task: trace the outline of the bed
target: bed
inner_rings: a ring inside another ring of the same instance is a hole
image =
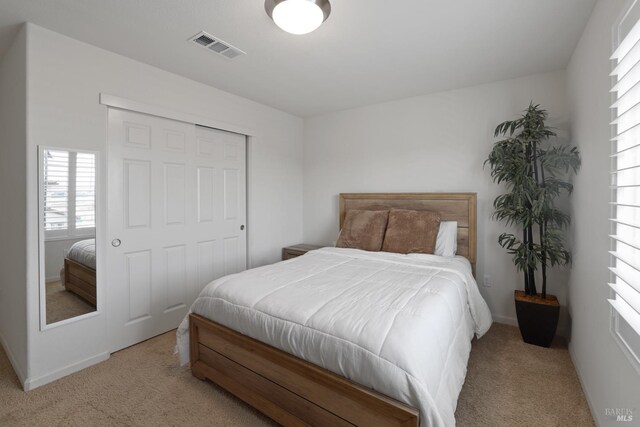
[[[64,267],[61,276],[63,284],[66,290],[72,292],[91,304],[96,306],[96,260],[95,239],[86,239],[73,244],[67,253],[64,259]]]
[[[193,376],[213,381],[283,425],[351,425],[442,426],[455,424],[454,414],[458,395],[464,381],[472,336],[483,336],[491,324],[491,316],[473,278],[476,255],[476,195],[471,193],[446,193],[386,194],[340,194],[340,226],[349,209],[382,210],[392,208],[439,211],[443,219],[458,221],[458,256],[447,258],[421,254],[404,255],[339,248],[322,248],[290,260],[218,279],[203,290],[178,330],[178,348],[182,362],[190,362]]]

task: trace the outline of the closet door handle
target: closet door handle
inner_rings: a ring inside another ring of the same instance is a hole
[[[117,239],[113,239],[111,243],[113,247],[119,247],[121,244],[122,243],[121,240],[116,238]]]
[[[241,225],[240,228],[240,230],[244,230],[245,229],[245,225]]]

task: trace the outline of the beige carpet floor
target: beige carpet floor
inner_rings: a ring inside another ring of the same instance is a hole
[[[73,317],[79,316],[96,310],[95,306],[90,304],[75,294],[66,290],[60,281],[55,281],[46,283],[46,308],[47,324],[49,324]]]
[[[168,333],[114,354],[107,361],[27,393],[23,392],[5,354],[0,349],[0,426],[250,426],[273,425],[271,421],[213,384],[194,379],[187,368],[178,366],[177,358],[173,353],[175,333]],[[456,417],[459,426],[592,426],[593,422],[566,348],[560,341],[549,350],[523,344],[517,329],[495,323],[486,336],[474,342],[466,381],[460,396]]]
[[[479,340],[474,341],[465,382],[458,401],[456,419],[459,426],[477,426],[586,427],[595,426],[564,339],[560,338],[556,339],[551,348],[543,348],[527,344],[522,341],[519,330],[515,327],[494,323],[488,333]]]

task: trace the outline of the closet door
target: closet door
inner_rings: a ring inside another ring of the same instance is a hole
[[[246,268],[246,137],[237,134],[200,128],[190,124],[110,108],[108,120],[108,190],[107,313],[110,348],[112,352],[139,342],[177,327],[201,289],[209,282],[224,275],[241,271]]]

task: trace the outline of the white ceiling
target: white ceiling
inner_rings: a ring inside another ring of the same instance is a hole
[[[316,32],[302,36],[290,35],[277,28],[265,13],[262,0],[0,0],[0,56],[8,46],[19,24],[27,21],[100,47],[300,116],[309,116],[347,108],[565,68],[596,0],[332,0],[332,15]],[[187,39],[203,29],[247,52],[245,56],[229,60],[188,43]]]

